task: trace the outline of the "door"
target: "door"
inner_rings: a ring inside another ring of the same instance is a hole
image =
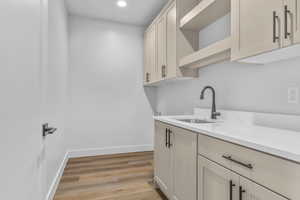
[[[168,145],[168,129],[169,127],[161,123],[157,122],[155,124],[155,137],[154,156],[155,176],[155,180],[156,182],[164,193],[166,195],[170,197],[171,193],[171,174],[172,176],[171,169],[171,149]]]
[[[299,42],[300,35],[299,14],[299,4],[298,0],[284,0],[284,4],[282,9],[284,10],[284,16],[283,39],[283,43],[284,47],[286,47],[294,44],[298,42]]]
[[[157,23],[157,60],[158,78],[160,80],[165,79],[167,76],[166,56],[167,52],[166,47],[166,16],[164,15],[162,16],[161,16]]]
[[[233,16],[233,24],[238,26],[233,28],[234,34],[234,39],[238,40],[235,47],[236,48],[233,52],[233,60],[235,60],[260,54],[264,52],[268,52],[282,47],[282,39],[283,31],[282,27],[284,19],[283,8],[283,0],[234,0],[233,5],[234,5],[233,9],[235,9]],[[237,32],[239,34],[235,34]]]
[[[1,199],[10,199],[39,200],[43,199],[43,192],[44,181],[43,176],[44,148],[41,127],[42,123],[41,118],[41,65],[42,61],[41,56],[42,42],[41,31],[43,5],[40,0],[0,0],[0,22],[1,26],[0,39],[0,89],[1,93],[0,104],[1,137],[0,144],[0,155],[2,160],[0,167],[0,177]]]
[[[270,200],[287,200],[287,199],[265,188],[249,180],[242,177],[240,177],[239,197],[240,200],[259,200],[263,199]]]
[[[171,131],[173,141],[171,140],[172,147],[173,173],[174,180],[173,181],[174,186],[173,187],[173,200],[197,200],[197,134],[178,128],[172,127]]]
[[[238,200],[238,193],[239,177],[238,175],[219,165],[201,156],[198,156],[198,200]],[[272,200],[267,198],[265,199]]]
[[[176,5],[174,4],[167,10],[166,17],[167,28],[166,31],[167,31],[166,36],[166,53],[167,51],[166,57],[167,77],[168,78],[173,78],[177,76],[177,52],[176,50],[177,38],[176,11]]]

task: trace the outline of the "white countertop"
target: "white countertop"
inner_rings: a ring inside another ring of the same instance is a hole
[[[300,163],[300,132],[296,131],[260,126],[249,123],[240,123],[234,120],[223,120],[219,122],[215,123],[205,124],[193,124],[182,122],[175,119],[181,119],[198,118],[200,116],[190,115],[188,116],[158,116],[153,118],[159,121],[192,131],[198,133],[214,137],[226,141],[230,142],[250,148],[273,155],[299,163]]]

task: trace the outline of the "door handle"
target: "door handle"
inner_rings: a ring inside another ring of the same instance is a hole
[[[284,16],[285,14],[284,18],[285,18],[284,22],[285,20],[285,28],[284,33],[285,31],[284,36],[285,34],[285,39],[287,39],[291,34],[292,33],[288,32],[288,15],[292,14],[291,13],[291,11],[289,10],[287,5],[285,5]]]
[[[229,200],[233,200],[233,187],[237,186],[233,183],[233,182],[231,179],[229,184],[230,190],[230,196]]]
[[[50,135],[54,134],[55,131],[57,131],[57,128],[49,127],[49,125],[50,124],[46,123],[42,125],[42,133],[43,137],[47,137],[45,136]]]
[[[275,42],[280,39],[276,32],[278,31],[276,31],[277,29],[277,21],[279,18],[279,16],[277,16],[276,11],[273,11],[273,43],[277,43]]]

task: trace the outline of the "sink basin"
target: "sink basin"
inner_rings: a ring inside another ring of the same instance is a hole
[[[216,122],[200,119],[175,119],[182,122],[190,123],[199,124],[203,124],[214,123]]]

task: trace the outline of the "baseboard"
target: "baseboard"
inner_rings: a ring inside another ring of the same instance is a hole
[[[54,179],[50,187],[49,191],[46,196],[46,200],[53,200],[60,181],[62,176],[67,163],[69,158],[68,156],[68,152],[66,152],[62,162]]]
[[[105,155],[123,153],[138,152],[149,151],[153,151],[153,145],[133,145],[131,146],[121,146],[113,147],[99,148],[87,149],[73,150],[69,151],[68,156],[70,158],[74,158],[90,156]]]
[[[116,147],[98,148],[89,149],[71,150],[67,152],[66,153],[62,162],[60,166],[48,193],[46,197],[46,200],[53,200],[61,178],[62,176],[67,163],[70,158],[84,157],[89,156],[105,155],[123,153],[138,152],[149,151],[153,151],[153,145],[134,145],[130,146],[120,146]]]

